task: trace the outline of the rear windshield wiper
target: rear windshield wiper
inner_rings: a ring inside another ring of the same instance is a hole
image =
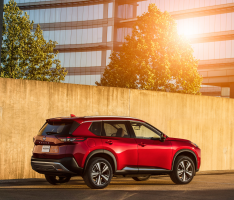
[[[58,134],[57,132],[46,132],[47,135]]]

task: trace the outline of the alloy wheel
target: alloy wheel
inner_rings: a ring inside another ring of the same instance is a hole
[[[186,182],[190,181],[191,178],[193,178],[193,166],[190,162],[189,160],[182,160],[179,164],[177,170],[178,177],[179,177],[182,182]]]
[[[98,186],[100,186],[104,185],[109,181],[110,175],[110,170],[107,164],[103,162],[98,162],[93,165],[91,174],[93,183]]]

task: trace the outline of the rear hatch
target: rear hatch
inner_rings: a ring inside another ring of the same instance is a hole
[[[35,145],[33,151],[33,157],[38,158],[45,158],[58,159],[66,157],[72,155],[66,155],[66,150],[68,145],[72,144],[68,141],[72,141],[73,139],[72,133],[79,127],[79,123],[76,122],[72,120],[47,120],[47,121],[42,127],[39,131],[38,136],[34,137],[34,141]]]

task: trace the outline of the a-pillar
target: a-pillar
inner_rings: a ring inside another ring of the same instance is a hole
[[[230,98],[234,98],[234,83],[231,83],[230,86]]]

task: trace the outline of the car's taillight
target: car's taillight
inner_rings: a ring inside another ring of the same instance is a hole
[[[58,137],[56,138],[63,142],[81,142],[85,140],[86,140],[86,138],[80,137]]]

